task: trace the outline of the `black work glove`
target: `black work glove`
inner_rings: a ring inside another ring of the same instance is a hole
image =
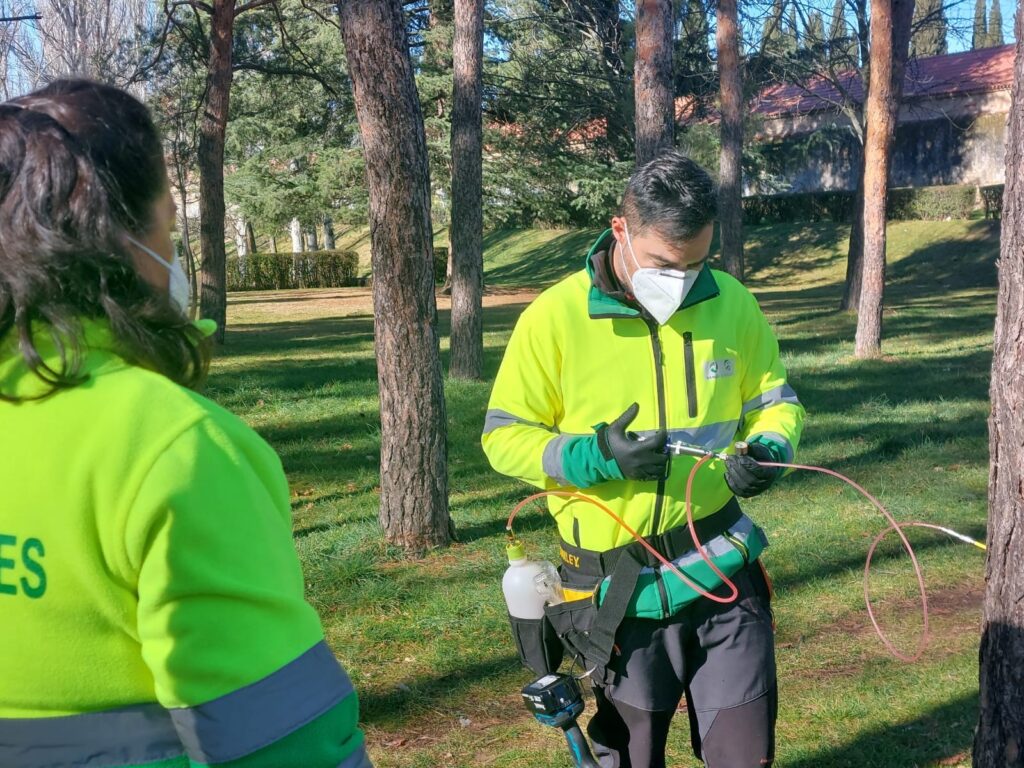
[[[627,427],[635,418],[639,410],[639,404],[635,402],[610,424],[599,425],[596,432],[598,447],[603,457],[609,462],[614,461],[624,479],[639,480],[656,480],[665,476],[669,458],[665,450],[667,442],[667,432],[663,429],[658,430],[654,435],[643,438],[632,432],[627,432]]]
[[[747,455],[731,454],[725,459],[725,479],[728,486],[736,496],[747,498],[755,496],[767,490],[779,476],[781,468],[764,466],[758,462],[773,462],[778,460],[767,446],[760,443],[753,442],[748,444],[748,451]]]

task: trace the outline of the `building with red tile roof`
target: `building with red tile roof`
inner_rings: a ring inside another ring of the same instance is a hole
[[[892,182],[893,186],[922,186],[956,184],[988,185],[1002,183],[1005,146],[1005,125],[1013,79],[1015,45],[1009,45],[913,60],[908,63],[893,158]],[[802,85],[779,84],[766,87],[752,102],[749,113],[755,118],[769,169],[761,178],[747,180],[747,192],[796,192],[855,189],[861,146],[847,110],[860,111],[865,94],[858,71],[842,73],[833,79],[819,77]]]

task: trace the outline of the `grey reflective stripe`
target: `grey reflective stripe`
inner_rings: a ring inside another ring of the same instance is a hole
[[[362,743],[359,748],[339,763],[336,768],[373,768],[373,767],[365,748],[365,743]]]
[[[756,397],[745,403],[742,407],[742,418],[746,418],[749,413],[755,410],[776,405],[783,403],[801,404],[794,390],[788,384],[784,384],[779,387],[763,392]]]
[[[720,534],[707,542],[701,542],[705,549],[712,558],[716,558],[734,551],[736,548],[725,535]],[[729,534],[744,544],[755,529],[751,519],[743,513],[737,522],[727,530]],[[672,561],[677,568],[684,569],[704,560],[695,548],[684,553]],[[655,568],[648,566],[641,569],[641,573],[652,573]],[[665,574],[671,573],[666,565],[658,565],[659,569]]]
[[[498,409],[490,409],[486,412],[483,433],[485,435],[501,427],[517,424],[539,427],[549,431],[552,428],[541,423],[527,420],[505,411]]]
[[[682,442],[703,447],[710,450],[721,450],[731,445],[735,438],[739,425],[739,421],[734,420],[719,422],[703,425],[698,427],[682,429],[671,429],[668,433],[670,442]]]
[[[542,471],[562,485],[571,485],[570,481],[564,476],[564,468],[562,458],[562,451],[565,444],[570,440],[580,435],[560,434],[546,444],[542,456]]]
[[[137,765],[165,760],[184,755],[182,745],[168,711],[158,704],[154,703],[63,717],[28,719],[0,719],[0,765],[4,768],[40,768],[72,765],[84,768],[118,765]]]
[[[781,445],[786,453],[782,463],[792,463],[795,453],[792,444],[789,439],[782,435],[772,432],[758,432],[757,435],[773,441]]]
[[[205,704],[190,708],[172,709],[170,713],[191,759],[202,763],[222,763],[241,758],[284,737],[328,711],[354,690],[351,681],[325,642],[321,641],[296,659],[265,678]]]

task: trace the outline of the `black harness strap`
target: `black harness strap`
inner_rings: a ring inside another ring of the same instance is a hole
[[[627,550],[645,566],[656,567],[660,564],[652,554],[636,542],[601,552],[584,549],[562,540],[560,554],[563,565],[563,576],[567,576],[566,582],[567,586],[580,585],[588,588],[605,577],[614,574],[619,560]],[[742,509],[734,496],[723,508],[709,516],[694,522],[698,540],[705,543],[733,527],[742,518]],[[682,525],[665,532],[643,538],[667,560],[673,560],[694,548],[688,525]]]
[[[589,649],[584,655],[587,663],[605,667],[610,661],[615,642],[616,632],[623,620],[643,565],[635,555],[636,551],[628,551],[618,558],[608,589],[598,610],[589,637]]]
[[[589,589],[610,574],[611,578],[589,633],[588,647],[584,655],[586,663],[603,667],[608,666],[614,647],[616,633],[624,618],[643,567],[660,565],[656,558],[636,541],[602,553],[583,549],[562,541],[560,554],[564,565],[562,572],[566,586],[580,585]],[[706,542],[723,533],[738,522],[743,512],[733,497],[720,511],[694,522],[699,541]],[[687,524],[644,539],[667,559],[672,560],[693,548],[693,541]]]

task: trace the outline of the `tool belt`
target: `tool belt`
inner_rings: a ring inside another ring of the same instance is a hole
[[[616,633],[625,616],[642,570],[646,566],[657,568],[662,564],[637,541],[603,552],[583,549],[562,541],[560,554],[562,559],[560,570],[566,602],[545,606],[546,617],[568,653],[586,666],[602,669],[608,665],[613,653]],[[721,510],[693,523],[699,541],[706,542],[726,532],[742,518],[742,511],[736,499],[732,498]],[[667,560],[674,560],[695,548],[688,524],[644,538]],[[600,584],[607,576],[611,576],[599,608],[596,603]]]

